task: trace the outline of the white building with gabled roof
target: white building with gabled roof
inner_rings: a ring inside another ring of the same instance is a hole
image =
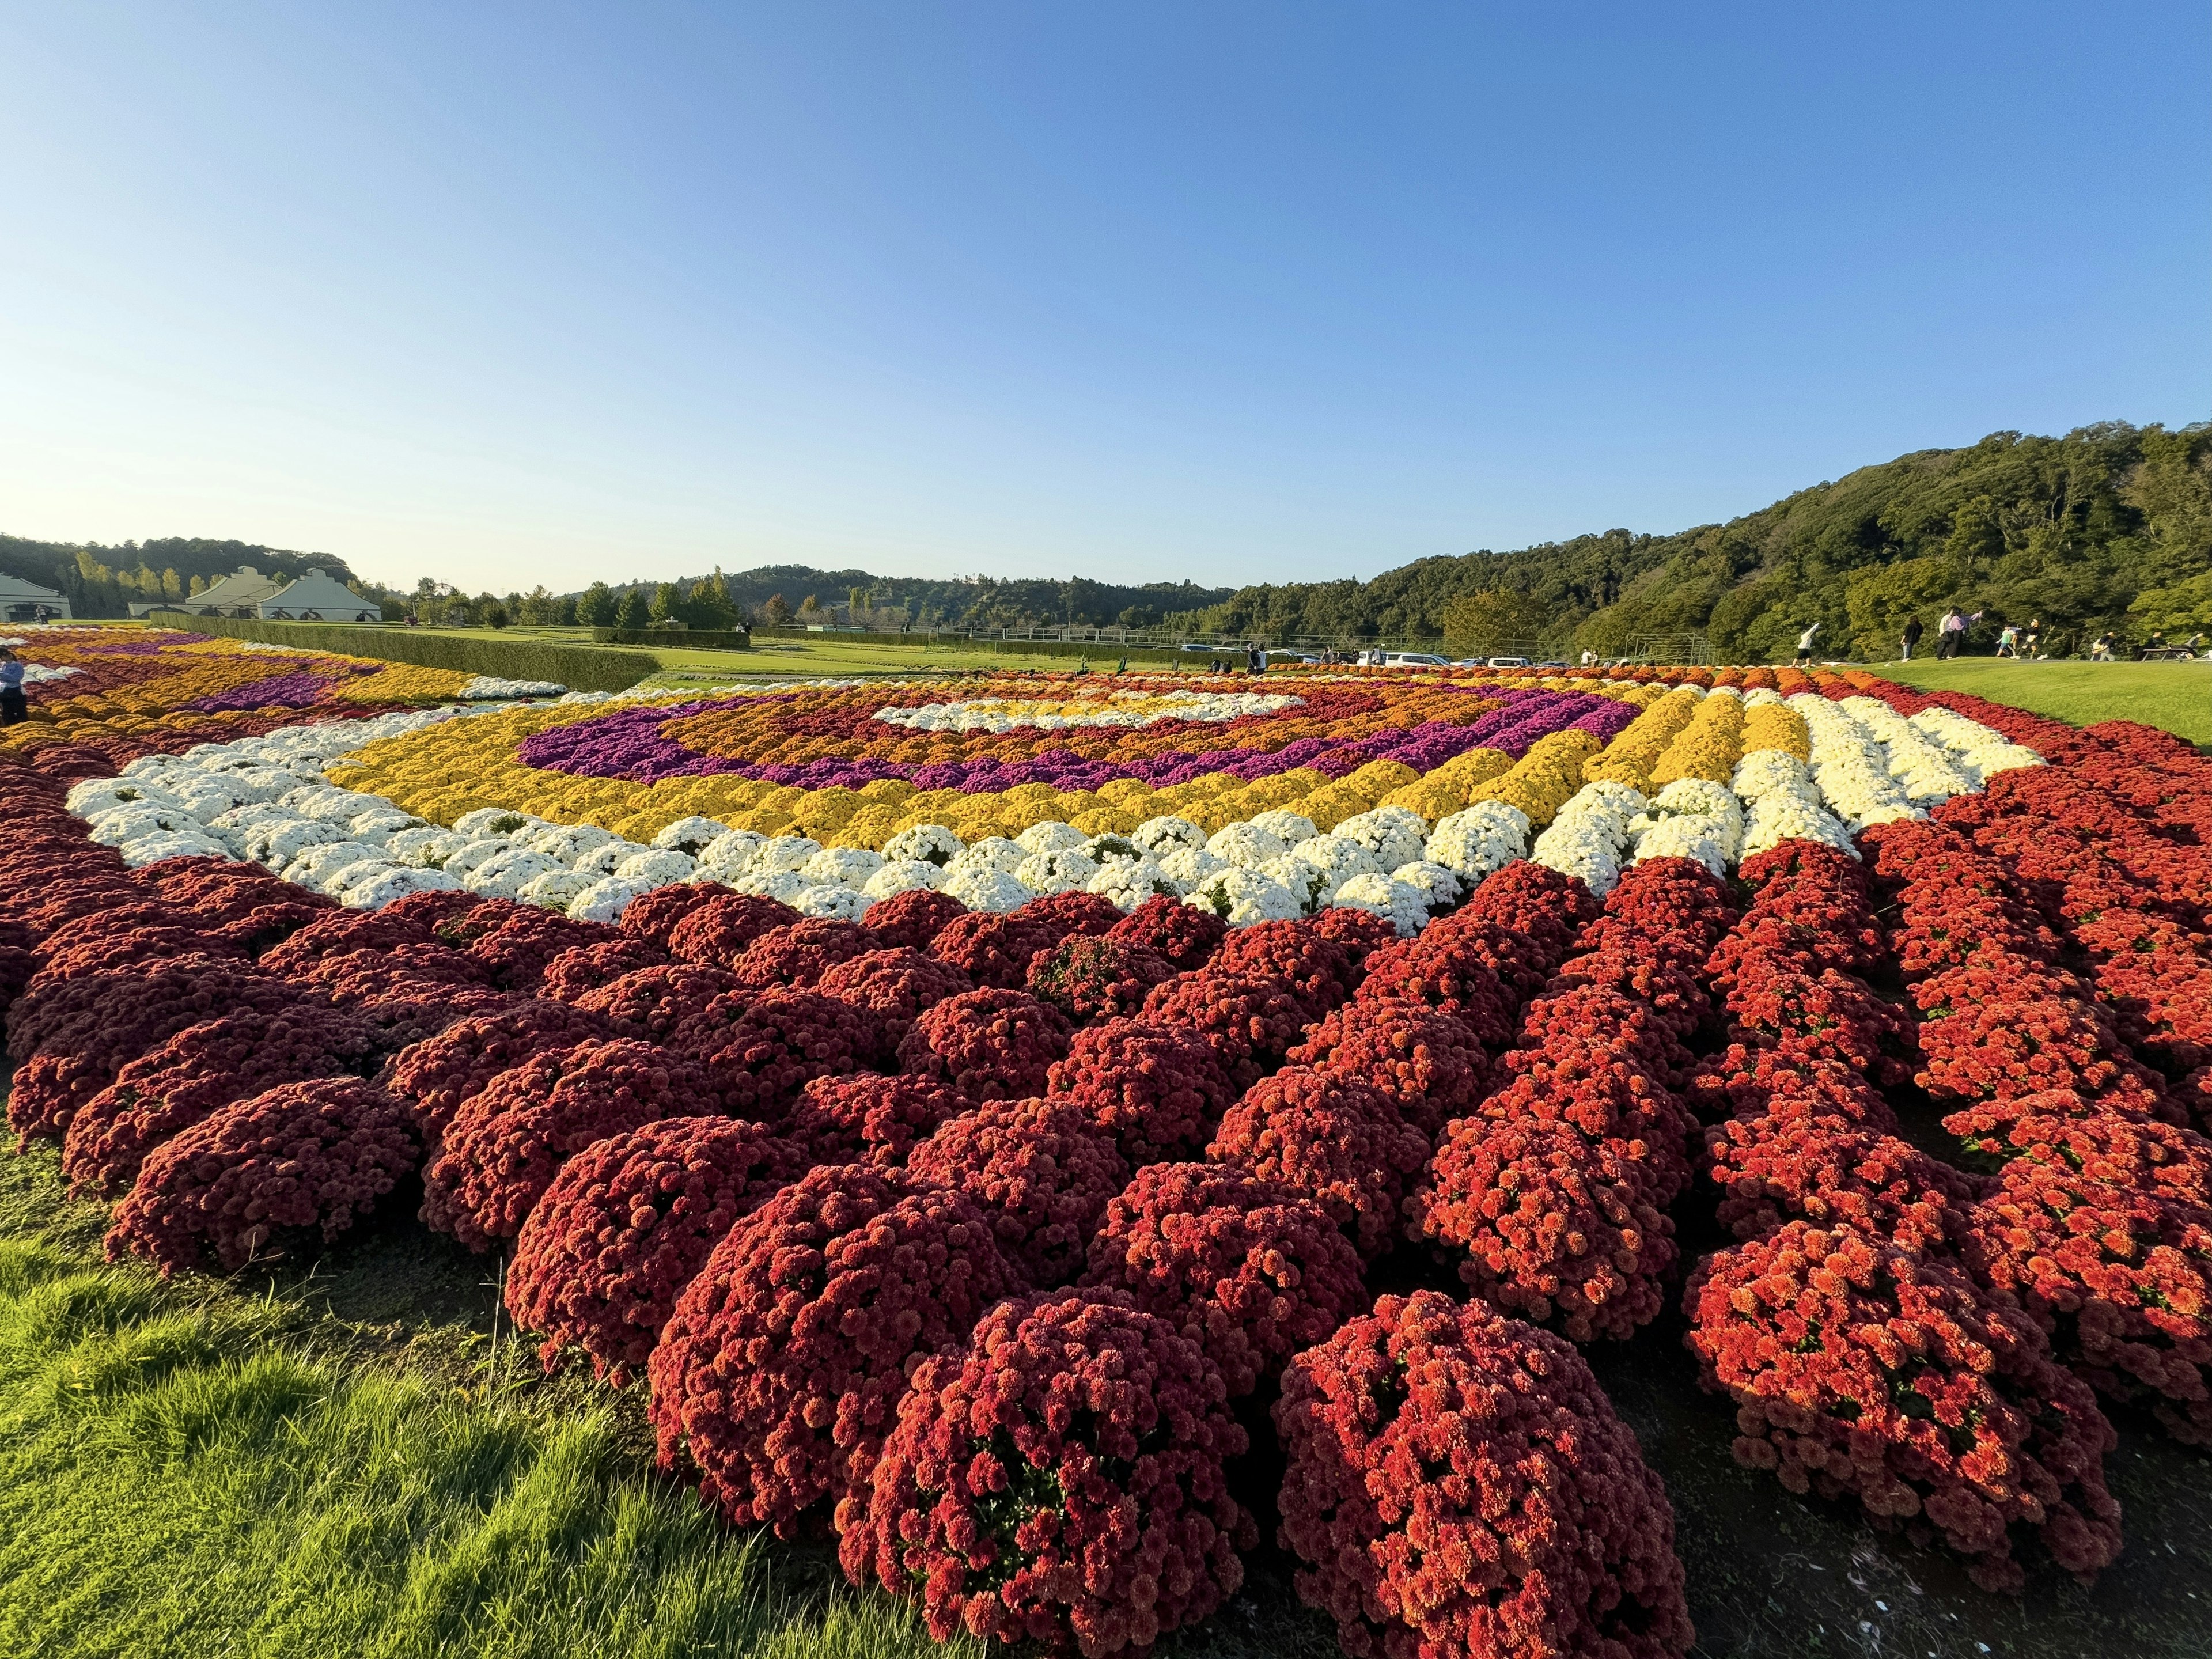
[[[309,569],[295,580],[260,601],[258,613],[263,619],[374,623],[382,621],[380,606],[374,601],[366,600],[319,569]]]
[[[179,599],[133,604],[129,607],[133,616],[143,616],[154,610],[181,611],[197,615],[250,619],[259,616],[259,604],[285,586],[281,578],[264,575],[251,566],[240,566],[238,570],[215,581],[198,593]]]
[[[70,604],[61,593],[15,576],[0,573],[0,623],[30,623],[43,620],[73,619]]]

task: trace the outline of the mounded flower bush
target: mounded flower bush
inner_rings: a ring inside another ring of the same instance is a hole
[[[969,1098],[940,1084],[912,1076],[886,1076],[866,1073],[821,1077],[806,1085],[780,1133],[806,1152],[808,1165],[862,1164],[885,1170],[903,1166],[908,1153],[944,1123],[974,1108]]]
[[[533,999],[458,1020],[436,1036],[410,1046],[396,1055],[378,1080],[413,1114],[419,1135],[428,1146],[438,1143],[460,1108],[505,1072],[539,1054],[617,1036],[622,1030],[613,1019],[550,1000]]]
[[[820,992],[866,1010],[881,1022],[886,1042],[894,1047],[902,1041],[921,1014],[944,1000],[975,988],[969,979],[957,969],[908,946],[872,950],[830,968],[815,988]]]
[[[897,1048],[898,1062],[904,1072],[946,1085],[977,1102],[1028,1098],[1044,1092],[1051,1066],[1067,1054],[1073,1030],[1064,1014],[1024,992],[983,988],[950,998],[923,1013]]]
[[[1024,989],[1031,957],[1057,941],[1047,930],[1017,915],[970,911],[948,921],[933,938],[928,953],[964,972],[978,988]]]
[[[1844,1228],[1822,1230],[1796,1220],[1767,1237],[1713,1255],[1691,1277],[1686,1299],[1693,1326],[1686,1340],[1700,1360],[1705,1384],[1738,1403],[1737,1461],[1775,1471],[1787,1490],[1857,1498],[1873,1525],[1930,1534],[1965,1559],[1975,1583],[1990,1590],[2018,1590],[2025,1577],[2012,1553],[2015,1537],[2034,1533],[2060,1567],[2087,1580],[2119,1552],[2119,1507],[2105,1488],[2101,1458],[2118,1443],[2087,1386],[2054,1363],[2042,1334],[2022,1312],[1987,1297],[1953,1267]]]
[[[72,1116],[64,1144],[63,1167],[74,1191],[117,1197],[134,1182],[145,1158],[156,1147],[223,1107],[287,1084],[361,1074],[376,1063],[374,1035],[361,1021],[337,1011],[301,1005],[266,1012],[247,1009],[186,1028],[121,1069],[116,1081]]]
[[[1153,988],[1175,975],[1175,969],[1164,957],[1125,939],[1076,933],[1031,958],[1027,989],[1079,1024],[1135,1016]]]
[[[479,1253],[514,1237],[567,1158],[596,1141],[666,1116],[694,1113],[708,1098],[699,1068],[669,1050],[632,1041],[586,1042],[540,1054],[500,1074],[458,1109],[424,1175],[422,1219]]]
[[[944,1122],[910,1152],[905,1165],[910,1177],[957,1189],[973,1200],[991,1221],[1001,1250],[1032,1285],[1042,1288],[1068,1283],[1081,1273],[1089,1245],[1109,1201],[1126,1186],[1130,1172],[1111,1135],[1065,1097],[990,1103]]]
[[[1344,948],[1356,969],[1363,970],[1367,957],[1376,950],[1398,942],[1399,936],[1393,922],[1372,913],[1350,907],[1326,908],[1310,920],[1313,931]]]
[[[593,1142],[567,1161],[522,1226],[506,1281],[506,1305],[520,1328],[544,1335],[540,1358],[550,1375],[570,1348],[586,1353],[599,1378],[620,1388],[641,1372],[680,1295],[731,1227],[804,1172],[799,1150],[753,1123],[716,1116],[663,1118]]]
[[[1484,933],[1441,933],[1441,924],[1434,924],[1419,937],[1370,951],[1365,963],[1366,973],[1356,997],[1359,1005],[1415,1003],[1462,1021],[1477,1042],[1495,1050],[1510,1043],[1520,995],[1504,982],[1495,969],[1498,957]]]
[[[698,963],[678,962],[635,970],[576,999],[574,1006],[588,1012],[605,1015],[651,1042],[669,1042],[684,1023],[702,1014],[715,1000],[741,990],[737,979],[725,969]]]
[[[787,989],[755,994],[742,990],[726,994],[684,1021],[671,1036],[670,1045],[700,1060],[710,1092],[736,1115],[766,1121],[781,1118],[806,1085],[817,1078],[846,1075],[876,1066],[884,1054],[880,1022],[868,1011],[813,991]]]
[[[551,962],[568,951],[617,937],[602,925],[576,921],[552,912],[520,905],[495,927],[469,944],[468,953],[488,969],[494,986],[524,994],[538,994]]]
[[[903,948],[927,952],[945,927],[958,917],[969,914],[966,906],[951,895],[927,889],[914,889],[870,906],[860,924],[878,939],[878,948]]]
[[[1190,971],[1205,965],[1214,955],[1229,933],[1227,923],[1211,911],[1161,894],[1142,902],[1111,927],[1105,936],[1144,948],[1165,959],[1176,972]]]
[[[623,934],[651,942],[682,957],[690,953],[676,947],[673,937],[677,929],[700,910],[720,902],[725,890],[714,884],[675,882],[637,896],[624,909],[617,925]]]
[[[1226,974],[1211,967],[1164,981],[1147,996],[1139,1016],[1145,1023],[1194,1032],[1212,1047],[1232,1086],[1240,1092],[1281,1065],[1287,1049],[1297,1042],[1316,1014],[1287,982],[1279,979]]]
[[[1047,945],[1073,935],[1103,936],[1123,919],[1123,913],[1111,900],[1097,894],[1078,890],[1041,896],[1025,902],[1010,914],[1037,931]]]
[[[878,1456],[915,1361],[961,1343],[991,1305],[1022,1287],[998,1250],[988,1223],[968,1200],[941,1187],[905,1194],[881,1175],[853,1165],[817,1169],[732,1227],[681,1296],[648,1364],[653,1419],[663,1468],[695,1468],[704,1495],[732,1524],[772,1523],[782,1536],[797,1533],[803,1513],[827,1498],[836,1504],[840,1531],[848,1531],[866,1512]]]
[[[790,906],[763,896],[735,894],[702,884],[690,890],[704,896],[682,913],[660,939],[670,954],[680,959],[728,969],[763,935],[801,921],[799,913]],[[634,901],[631,908],[647,903],[671,889],[663,888]],[[629,911],[625,909],[623,925],[627,934]]]
[[[1491,1062],[1466,1023],[1416,1002],[1374,1002],[1341,1007],[1306,1031],[1304,1041],[1287,1054],[1289,1062],[1364,1082],[1395,1097],[1406,1121],[1433,1138],[1446,1123],[1474,1109],[1488,1090]]]
[[[1243,1396],[1278,1374],[1293,1354],[1323,1340],[1369,1305],[1358,1253],[1318,1202],[1232,1166],[1200,1163],[1159,1163],[1146,1166],[1109,1203],[1090,1249],[1083,1285],[1122,1291],[1137,1307],[1166,1319],[1199,1343],[1220,1368],[1231,1397]]]
[[[1478,1118],[1459,1121],[1410,1205],[1410,1233],[1456,1247],[1458,1275],[1477,1295],[1504,1311],[1557,1328],[1573,1342],[1627,1339],[1660,1312],[1665,1302],[1664,1279],[1678,1256],[1672,1223],[1654,1199],[1648,1170],[1629,1148],[1604,1139],[1593,1143],[1567,1124],[1532,1121],[1490,1121]]]
[[[1232,1164],[1316,1200],[1369,1261],[1386,1252],[1397,1236],[1405,1194],[1430,1158],[1431,1142],[1402,1119],[1390,1097],[1364,1083],[1303,1067],[1286,1069],[1254,1085],[1224,1116],[1206,1155],[1217,1162]]]
[[[109,1260],[133,1253],[153,1261],[164,1277],[215,1261],[227,1273],[283,1247],[285,1232],[316,1229],[326,1242],[349,1228],[416,1168],[421,1151],[406,1115],[385,1092],[356,1077],[291,1083],[220,1109],[150,1152],[130,1194],[117,1208],[105,1244]]]
[[[1845,1226],[1917,1251],[1953,1251],[1980,1188],[1971,1177],[1895,1138],[1838,1118],[1761,1118],[1731,1121],[1705,1132],[1708,1176],[1723,1192],[1717,1218],[1740,1240],[1764,1237],[1794,1218],[1823,1228]]]
[[[1053,1095],[1067,1097],[1114,1138],[1133,1167],[1188,1155],[1201,1147],[1237,1094],[1214,1048],[1200,1035],[1175,1026],[1138,1020],[1113,1020],[1074,1034],[1065,1058],[1053,1065],[1048,1079]]]
[[[855,923],[822,918],[805,918],[761,934],[737,957],[731,969],[742,986],[757,990],[814,988],[829,970],[872,949],[872,938]]]
[[[1147,1650],[1160,1636],[1206,1617],[1243,1583],[1241,1551],[1256,1543],[1256,1524],[1229,1494],[1223,1464],[1247,1449],[1247,1436],[1226,1409],[1222,1377],[1200,1349],[1168,1322],[1097,1292],[1027,1297],[994,1309],[964,1349],[927,1360],[915,1374],[866,1502],[842,1528],[841,1556],[848,1577],[919,1599],[933,1635],[945,1641],[958,1633],[1089,1656]]]
[[[1581,1358],[1565,1340],[1489,1310],[1427,1291],[1388,1297],[1290,1364],[1274,1416],[1290,1458],[1281,1498],[1281,1540],[1304,1564],[1296,1581],[1301,1599],[1332,1615],[1347,1653],[1462,1659],[1492,1656],[1607,1655],[1618,1659],[1662,1659],[1686,1652],[1693,1640],[1666,1491]]]
[[[2114,1112],[2066,1091],[1984,1103],[1944,1118],[1943,1127],[1959,1139],[1972,1166],[1996,1170],[2007,1160],[2023,1157],[2118,1190],[2158,1194],[2199,1205],[2212,1206],[2212,1139],[2159,1119]]]
[[[574,1006],[587,995],[636,970],[666,964],[667,952],[650,941],[618,935],[601,942],[568,950],[549,961],[538,988],[538,995]]]

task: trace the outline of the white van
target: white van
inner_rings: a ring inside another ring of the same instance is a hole
[[[1385,659],[1386,666],[1402,666],[1441,667],[1451,665],[1447,659],[1438,654],[1413,652],[1389,653]]]

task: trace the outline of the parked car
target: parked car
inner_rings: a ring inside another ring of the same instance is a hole
[[[1389,653],[1386,657],[1386,666],[1432,666],[1440,667],[1452,665],[1448,659],[1438,654],[1416,652]]]
[[[1529,659],[1522,656],[1494,656],[1487,659],[1487,666],[1495,669],[1518,669],[1530,666]]]

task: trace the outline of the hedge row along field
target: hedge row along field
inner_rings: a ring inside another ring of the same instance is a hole
[[[848,1578],[915,1604],[931,1628],[1090,1655],[1139,1651],[1223,1607],[1264,1538],[1296,1559],[1297,1589],[1355,1654],[1679,1656],[1694,1642],[1670,1498],[1587,1358],[1676,1313],[1703,1385],[1735,1407],[1737,1461],[1775,1475],[1774,1504],[1837,1504],[1960,1562],[1986,1594],[2111,1567],[2126,1534],[2106,1474],[2118,1416],[2191,1447],[2212,1443],[2212,766],[2178,739],[2122,724],[2080,731],[1967,697],[1914,694],[1869,675],[1764,671],[1454,679],[1369,675],[795,687],[717,697],[568,698],[469,716],[315,696],[247,710],[239,653],[173,636],[52,636],[28,646],[42,716],[0,739],[13,831],[0,848],[0,963],[18,1137],[57,1142],[74,1187],[113,1201],[107,1250],[178,1275],[312,1252],[393,1205],[504,1267],[506,1309],[544,1358],[642,1395],[660,1460],[730,1523],[830,1540]],[[1237,1482],[1271,1438],[1280,1477],[1258,1503]]]
[[[402,626],[362,626],[332,623],[299,623],[194,616],[180,611],[155,611],[152,619],[158,624],[178,630],[416,665],[421,667],[520,680],[548,681],[580,690],[615,692],[627,690],[659,672],[658,660],[647,651],[563,644],[522,637],[411,630]]]

